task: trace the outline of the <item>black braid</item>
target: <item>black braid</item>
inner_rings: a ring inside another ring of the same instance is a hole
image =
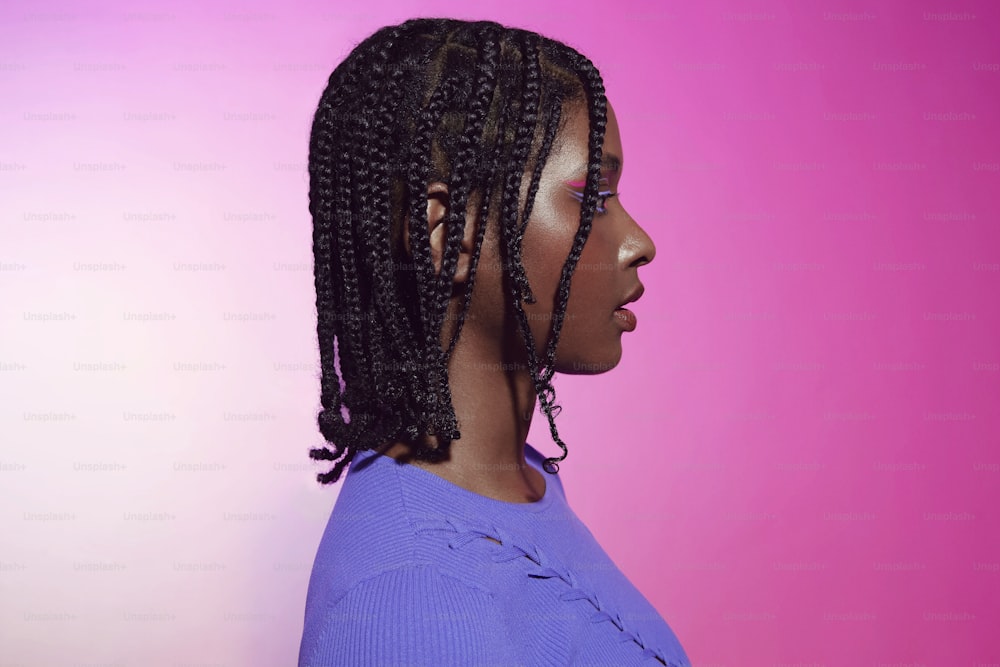
[[[486,121],[486,117],[497,89],[497,71],[499,63],[499,52],[498,35],[493,24],[485,24],[477,35],[481,46],[480,63],[469,113],[466,123],[468,130],[462,137],[462,149],[452,169],[453,177],[459,178],[462,188],[461,195],[462,207],[457,206],[452,210],[465,211],[468,186],[462,177],[467,166],[474,156],[474,146],[469,136],[481,136]],[[472,289],[466,288],[464,295],[460,318],[453,334],[446,353],[446,358],[450,358],[461,331],[472,294]],[[478,260],[485,234],[486,224],[478,225],[473,255]],[[485,220],[488,213],[488,206],[491,193],[488,188],[482,195],[478,219]],[[473,261],[470,267],[467,283],[473,285],[479,261]],[[490,184],[494,177],[492,169],[483,181]],[[450,221],[449,230],[454,225]]]
[[[590,229],[596,196],[606,111],[603,84],[591,62],[570,47],[537,34],[488,21],[421,18],[381,29],[360,43],[331,74],[314,116],[309,146],[309,210],[313,220],[314,271],[321,370],[321,410],[318,415],[319,430],[330,445],[309,450],[312,459],[336,462],[330,471],[316,476],[323,485],[337,481],[356,453],[396,439],[411,444],[418,458],[445,459],[452,440],[460,438],[446,367],[463,325],[473,288],[487,224],[479,224],[458,324],[446,351],[441,349],[440,333],[448,306],[465,226],[465,210],[474,193],[479,197],[479,220],[487,221],[495,203],[503,271],[528,351],[532,379],[556,441],[567,454],[554,425],[554,354],[568,298],[568,284]],[[521,259],[521,245],[544,164],[561,123],[563,105],[585,97],[591,114],[590,162],[580,227],[561,278],[548,348],[540,364],[520,300],[535,302]],[[430,253],[426,214],[428,181],[443,180],[449,184],[448,234],[440,271],[436,271]],[[528,199],[518,212],[520,186],[529,164],[532,168]],[[409,211],[410,252],[402,243],[403,212]],[[436,433],[441,447],[428,449],[419,440]]]
[[[576,63],[588,98],[589,120],[589,149],[588,174],[582,204],[581,223],[568,258],[563,268],[554,309],[553,329],[546,355],[545,370],[541,382],[537,382],[539,400],[548,417],[551,433],[555,441],[563,450],[561,457],[548,457],[543,462],[543,467],[547,470],[551,467],[555,473],[559,470],[558,462],[566,458],[568,450],[558,435],[553,418],[562,408],[554,403],[556,390],[550,385],[554,372],[554,362],[556,346],[564,318],[569,295],[569,283],[590,232],[596,204],[601,168],[602,147],[607,121],[605,92],[601,76],[590,60],[579,54],[575,54]]]

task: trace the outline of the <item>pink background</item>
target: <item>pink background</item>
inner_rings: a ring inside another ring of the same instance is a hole
[[[309,123],[327,76],[352,47],[378,27],[417,15],[489,18],[562,39],[593,58],[619,115],[625,155],[621,200],[657,243],[657,259],[639,273],[647,288],[620,366],[605,375],[557,377],[558,427],[571,452],[561,471],[572,507],[678,634],[695,666],[850,665],[975,665],[1000,663],[1000,502],[1000,131],[1000,6],[993,2],[635,2],[504,2],[229,3],[6,3],[0,17],[0,372],[0,665],[280,665],[296,661],[309,568],[338,488],[317,485],[307,451],[317,443],[318,378],[306,166]],[[561,453],[537,414],[529,441],[549,456]]]

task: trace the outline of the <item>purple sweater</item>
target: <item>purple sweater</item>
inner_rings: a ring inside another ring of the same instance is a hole
[[[298,667],[340,666],[551,665],[627,665],[691,667],[684,650],[668,624],[614,563],[568,505],[560,478],[543,472],[546,483],[545,497],[533,503],[510,503],[478,495],[419,467],[363,450],[351,462],[318,549],[309,583]],[[540,471],[543,456],[529,444],[524,448],[527,462]]]

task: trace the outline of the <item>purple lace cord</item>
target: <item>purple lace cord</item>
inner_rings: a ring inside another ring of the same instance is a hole
[[[534,545],[529,548],[521,547],[506,533],[493,526],[488,530],[482,527],[466,525],[452,518],[420,521],[416,532],[444,531],[456,534],[449,542],[449,547],[455,549],[463,547],[474,540],[488,537],[499,541],[491,558],[496,562],[505,562],[524,557],[533,562],[537,568],[526,573],[531,578],[558,578],[570,587],[558,596],[561,600],[568,601],[585,599],[595,608],[596,612],[590,616],[592,622],[610,621],[620,632],[619,641],[632,641],[643,650],[642,656],[654,658],[665,667],[684,667],[674,662],[668,662],[661,649],[647,646],[638,632],[627,630],[619,614],[604,608],[596,595],[579,587],[577,579],[570,570],[549,559]]]

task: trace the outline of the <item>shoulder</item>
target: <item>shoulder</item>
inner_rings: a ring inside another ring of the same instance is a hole
[[[395,664],[422,665],[499,663],[516,664],[498,605],[490,593],[467,584],[449,575],[434,564],[411,564],[386,570],[358,581],[314,618],[312,627],[305,627],[298,666]]]

